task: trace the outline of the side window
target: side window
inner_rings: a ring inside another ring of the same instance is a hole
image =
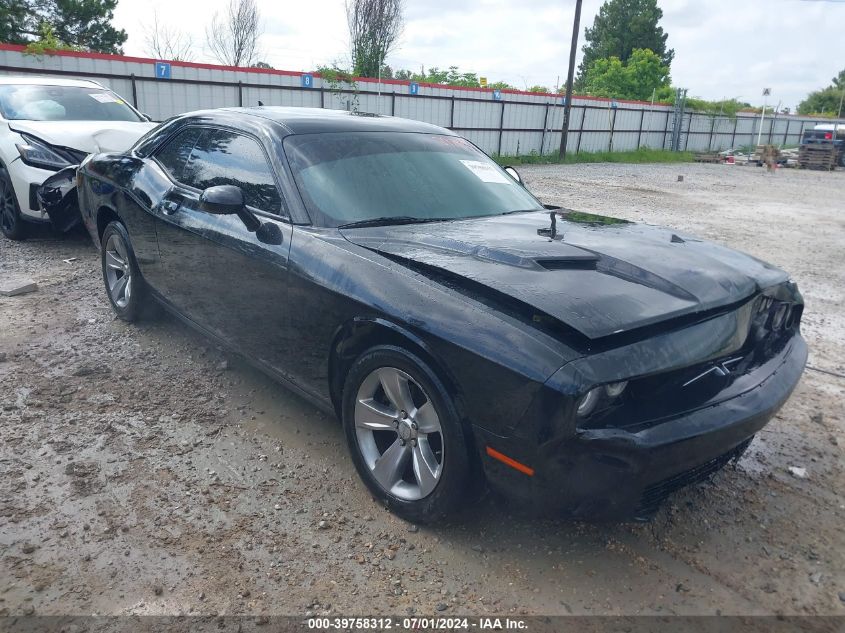
[[[242,189],[247,205],[259,210],[277,214],[283,213],[281,201],[270,166],[259,143],[253,139],[228,130],[205,130],[195,147],[185,168],[181,181],[200,190],[213,186],[228,184],[238,186]]]
[[[170,175],[174,180],[181,181],[183,176],[183,169],[202,131],[200,128],[187,128],[176,135],[161,147],[156,153],[154,157],[159,163]]]

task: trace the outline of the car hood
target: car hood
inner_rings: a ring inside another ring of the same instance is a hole
[[[87,153],[110,152],[119,152],[127,149],[157,124],[150,122],[96,121],[10,121],[9,126],[13,131],[27,133],[53,145],[82,151]]]
[[[574,212],[555,216],[556,231],[552,237],[550,214],[537,212],[450,222],[347,229],[340,229],[347,240],[402,262],[424,274],[445,277],[448,284],[482,300],[504,302],[512,306],[514,300],[533,311],[533,319],[551,316],[589,338],[594,339],[737,303],[760,291],[789,279],[784,272],[753,257],[716,244],[681,235],[668,229]]]

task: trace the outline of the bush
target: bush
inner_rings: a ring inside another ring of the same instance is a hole
[[[552,164],[598,163],[602,162],[615,163],[667,163],[692,162],[694,158],[694,152],[674,152],[666,150],[646,148],[641,148],[637,150],[614,152],[590,152],[568,153],[565,160],[561,160],[557,153],[540,155],[536,152],[519,156],[493,155],[494,160],[501,165]]]

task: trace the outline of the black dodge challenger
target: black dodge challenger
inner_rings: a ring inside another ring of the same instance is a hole
[[[410,521],[433,521],[457,509],[486,482],[495,492],[571,516],[648,518],[671,491],[705,478],[739,455],[789,396],[806,365],[807,349],[799,329],[804,300],[785,272],[747,255],[670,230],[540,204],[523,186],[514,170],[503,170],[470,142],[441,127],[395,118],[311,109],[258,107],[214,110],[177,116],[150,132],[126,153],[93,155],[79,167],[78,191],[83,220],[101,251],[105,289],[117,315],[131,322],[154,301],[341,419],[351,455],[362,480],[382,503]]]

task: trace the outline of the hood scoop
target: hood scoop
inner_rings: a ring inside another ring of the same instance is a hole
[[[596,270],[598,266],[598,257],[590,259],[586,258],[553,258],[539,259],[535,260],[536,264],[542,268],[549,271],[580,270]]]

